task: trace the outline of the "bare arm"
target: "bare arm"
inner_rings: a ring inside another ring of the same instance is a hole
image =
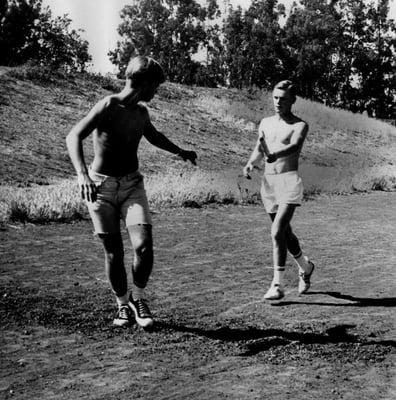
[[[260,141],[260,140],[261,139],[257,140],[256,144],[249,159],[248,164],[253,164],[251,165],[255,166],[263,159],[264,155]]]
[[[181,157],[185,161],[190,160],[190,162],[196,165],[196,161],[197,155],[194,151],[183,150],[168,139],[165,135],[158,131],[156,129],[152,124],[147,113],[147,120],[144,132],[143,134],[150,143],[157,147],[161,149],[177,155]]]
[[[100,102],[81,120],[74,126],[66,137],[66,141],[68,152],[77,175],[78,181],[80,188],[82,198],[85,198],[89,201],[96,201],[96,188],[94,184],[88,176],[88,170],[84,158],[82,141],[90,135],[93,130],[97,127],[97,123],[104,107],[102,102]]]
[[[259,163],[264,157],[266,155],[265,152],[268,149],[265,143],[264,138],[264,133],[262,128],[264,119],[262,120],[260,124],[258,129],[259,135],[258,139],[247,163],[243,169],[243,174],[246,178],[250,179],[250,173]]]
[[[268,158],[274,157],[274,160],[283,157],[285,157],[299,150],[303,144],[307,134],[308,130],[308,126],[305,122],[301,122],[296,128],[290,139],[290,143],[281,150],[270,154]]]
[[[243,174],[246,178],[250,179],[250,173],[264,157],[262,146],[260,142],[260,139],[258,139],[249,159],[247,163],[243,169]]]
[[[153,145],[159,148],[174,154],[179,154],[182,149],[169,140],[165,135],[158,131],[156,129],[151,123],[148,119],[144,132],[144,135],[149,142]]]

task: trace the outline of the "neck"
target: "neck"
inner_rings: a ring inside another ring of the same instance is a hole
[[[276,113],[278,120],[283,120],[287,122],[293,120],[294,118],[294,114],[290,111],[283,113]]]
[[[133,107],[137,105],[139,101],[139,91],[131,86],[130,82],[127,81],[124,88],[123,89],[118,95],[118,97],[121,103],[125,106],[129,106]]]

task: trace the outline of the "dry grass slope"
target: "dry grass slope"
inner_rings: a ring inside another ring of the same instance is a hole
[[[39,70],[26,67],[8,70],[0,76],[0,170],[0,220],[28,220],[32,221],[67,220],[81,217],[84,213],[83,204],[75,197],[74,173],[66,151],[65,137],[70,129],[90,108],[97,100],[122,86],[121,82],[102,77],[85,75],[68,76],[46,70]],[[154,207],[186,205],[200,205],[213,202],[224,203],[256,200],[259,176],[253,182],[246,182],[238,176],[252,149],[256,136],[256,127],[262,117],[273,113],[269,93],[256,90],[245,91],[191,87],[168,83],[160,88],[158,95],[149,106],[151,116],[156,127],[181,146],[196,149],[199,155],[199,167],[189,166],[175,157],[153,147],[143,140],[140,151],[141,169],[147,177],[147,185],[151,203]],[[394,156],[396,149],[396,128],[383,122],[341,110],[335,110],[314,102],[298,99],[295,108],[296,113],[309,122],[310,132],[303,152],[301,170],[304,177],[307,196],[319,194],[350,193],[354,191],[393,190],[396,186]],[[84,148],[88,161],[93,157],[89,139]]]

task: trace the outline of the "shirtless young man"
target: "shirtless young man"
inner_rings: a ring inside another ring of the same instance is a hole
[[[288,249],[299,267],[299,282],[298,291],[300,295],[306,293],[310,286],[310,279],[315,265],[303,254],[298,240],[291,228],[290,223],[296,207],[301,205],[303,193],[303,185],[298,173],[298,161],[303,144],[308,131],[308,124],[293,114],[291,110],[296,98],[295,88],[290,81],[280,81],[274,88],[272,96],[275,111],[275,115],[262,120],[259,126],[258,133],[259,138],[248,162],[242,171],[247,178],[255,165],[265,157],[265,172],[262,180],[261,195],[264,206],[272,222],[271,233],[273,248],[274,278],[269,289],[263,298],[267,300],[278,300],[284,297],[284,273]]]
[[[147,108],[140,101],[149,102],[154,96],[158,87],[165,79],[164,73],[160,65],[154,60],[148,57],[136,57],[131,60],[127,68],[125,86],[121,92],[107,97],[97,103],[85,117],[72,128],[66,140],[70,158],[77,173],[78,181],[82,197],[86,202],[94,227],[95,232],[101,240],[104,249],[106,273],[118,305],[118,310],[113,322],[116,326],[127,326],[133,321],[132,311],[138,324],[144,328],[153,326],[153,319],[145,298],[145,289],[152,270],[153,260],[152,223],[142,175],[139,171],[137,154],[139,142],[143,136],[153,145],[181,157],[184,161],[188,160],[195,164],[197,156],[195,152],[183,150],[169,140],[152,125]],[[126,270],[124,264],[124,254],[123,243],[120,231],[120,219],[124,220],[134,251],[134,262],[132,266],[133,282],[131,295],[128,289]],[[88,169],[84,159],[82,143],[93,131],[94,160]]]

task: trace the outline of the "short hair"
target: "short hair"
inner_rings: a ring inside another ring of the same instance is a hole
[[[284,80],[279,82],[274,86],[274,89],[278,89],[282,90],[287,91],[289,92],[291,96],[295,98],[297,94],[297,91],[295,86],[292,81],[288,80]]]
[[[165,81],[165,75],[163,70],[159,63],[153,59],[149,57],[145,56],[138,56],[132,58],[128,64],[125,75],[126,79],[130,79],[132,82],[132,87],[136,87],[144,81],[153,82],[157,82],[159,85]]]

